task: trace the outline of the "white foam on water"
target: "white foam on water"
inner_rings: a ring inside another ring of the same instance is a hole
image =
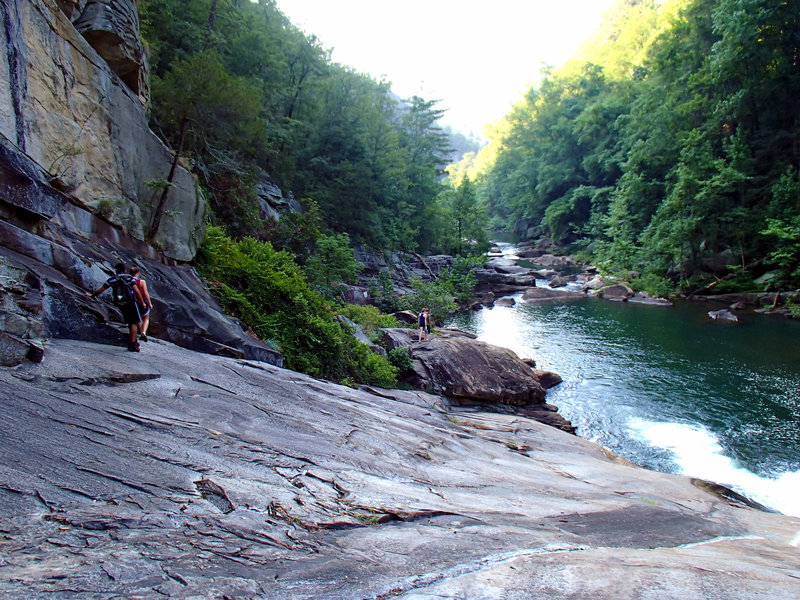
[[[787,515],[800,517],[800,471],[787,471],[774,478],[764,477],[747,470],[725,454],[715,435],[702,426],[670,422],[654,422],[632,417],[628,423],[636,438],[650,445],[669,451],[681,474],[699,478],[725,485],[751,499]]]

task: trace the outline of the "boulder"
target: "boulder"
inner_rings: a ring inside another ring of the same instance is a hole
[[[480,303],[485,306],[492,306],[495,301],[495,296],[493,292],[489,292],[484,294],[480,297]]]
[[[540,287],[526,289],[522,296],[522,301],[529,303],[535,303],[551,301],[555,301],[579,299],[585,297],[582,293],[565,290]]]
[[[495,306],[514,306],[516,303],[515,299],[511,296],[506,296],[498,298],[494,301]]]
[[[516,261],[506,258],[495,258],[485,263],[485,268],[498,270],[501,268],[508,268],[516,266]]]
[[[528,248],[526,249],[519,249],[516,255],[520,258],[527,259],[534,259],[543,255],[544,251],[538,249],[532,248]]]
[[[517,275],[530,274],[531,270],[526,268],[514,265],[509,266],[499,266],[495,267],[498,272],[506,274]]]
[[[545,392],[528,365],[510,350],[476,340],[473,336],[452,330],[444,330],[439,334],[430,336],[429,340],[418,343],[415,331],[403,329],[384,329],[385,346],[392,348],[401,345],[407,349],[412,359],[419,364],[417,387],[432,389],[445,396],[462,401],[483,402],[519,406],[544,403]]]
[[[416,325],[418,322],[418,315],[411,311],[399,311],[392,314],[400,323],[411,324]]]
[[[540,369],[532,369],[533,375],[543,388],[549,389],[563,382],[561,376],[554,372]]]
[[[722,310],[710,311],[709,310],[708,314],[713,320],[717,320],[733,322],[735,323],[739,320],[737,316],[727,309],[720,309]]]
[[[625,284],[615,284],[613,285],[603,287],[598,290],[598,295],[606,299],[611,300],[624,301],[630,299],[634,294],[634,290]]]
[[[673,306],[672,302],[664,298],[651,298],[647,292],[637,292],[627,300],[629,303],[650,305],[657,306]]]
[[[568,282],[567,279],[559,275],[553,278],[549,283],[549,287],[553,288],[562,287],[566,286]]]
[[[598,290],[606,286],[601,277],[595,275],[595,277],[586,282],[583,286],[583,290],[586,291]]]
[[[535,276],[528,274],[513,274],[501,273],[493,269],[476,269],[475,275],[478,282],[475,288],[476,294],[485,294],[491,292],[497,295],[507,294],[522,290],[536,285]]]
[[[555,266],[575,265],[575,260],[568,256],[558,256],[550,254],[543,254],[536,258],[534,262],[538,265],[546,267]]]
[[[559,276],[559,272],[552,269],[539,269],[534,271],[533,270],[534,275],[542,279],[550,280],[558,276]]]
[[[0,330],[0,365],[5,367],[18,365],[25,359],[29,351],[29,344],[24,340],[16,336]]]

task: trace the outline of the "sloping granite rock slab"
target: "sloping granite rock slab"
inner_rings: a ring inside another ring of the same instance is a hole
[[[699,489],[688,478],[637,469],[592,443],[516,415],[445,408],[441,398],[421,392],[348,389],[263,363],[198,354],[161,341],[144,345],[140,354],[82,341],[51,341],[43,363],[0,369],[0,596],[12,598],[236,598],[330,600],[453,598],[592,598],[596,600],[694,598],[713,600],[795,600],[800,572],[795,545],[800,519],[754,510]]]

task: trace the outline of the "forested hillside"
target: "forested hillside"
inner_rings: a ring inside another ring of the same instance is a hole
[[[390,82],[377,80],[331,61],[329,53],[313,35],[307,35],[291,23],[272,0],[142,0],[139,4],[142,33],[147,43],[151,68],[153,125],[198,176],[213,211],[213,220],[233,235],[254,235],[302,255],[312,248],[320,229],[349,234],[352,239],[380,249],[445,250],[453,236],[446,198],[441,198],[443,169],[451,155],[448,136],[437,123],[442,113],[433,101],[417,97],[400,100],[390,92]],[[258,207],[255,189],[264,171],[305,205],[306,217],[266,229],[257,219]]]
[[[196,260],[198,270],[227,312],[242,320],[256,336],[283,352],[287,367],[339,381],[393,385],[398,369],[358,340],[336,314],[349,314],[353,319],[391,325],[374,307],[344,307],[341,282],[352,283],[363,266],[356,262],[351,244],[360,243],[376,252],[394,251],[466,254],[482,249],[470,241],[483,238],[481,211],[470,182],[451,187],[443,170],[451,158],[476,149],[475,142],[438,125],[442,112],[433,101],[417,97],[402,99],[393,94],[390,85],[331,61],[330,54],[315,37],[296,28],[271,0],[143,0],[138,3],[142,34],[147,45],[151,72],[151,127],[169,143],[176,164],[182,163],[194,173],[211,209],[211,225]],[[434,285],[417,281],[413,298],[386,298],[392,308],[453,307],[452,297],[472,279],[457,270],[464,262]],[[285,213],[278,221],[260,216],[258,191],[273,181],[299,201],[303,211]],[[172,175],[149,183],[161,197],[153,230],[158,228]]]
[[[477,180],[477,192],[497,223],[508,226],[525,217],[541,236],[599,262],[607,272],[638,273],[650,287],[695,289],[725,279],[720,287],[796,288],[800,283],[800,184],[798,180],[800,129],[800,5],[794,0],[618,0],[595,37],[586,43],[576,58],[559,70],[545,69],[540,80],[491,131],[491,142],[472,163],[459,166]]]

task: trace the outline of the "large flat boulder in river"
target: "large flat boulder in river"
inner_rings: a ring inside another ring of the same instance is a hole
[[[531,303],[577,299],[585,297],[582,293],[546,287],[534,287],[526,290],[522,297],[523,302]]]
[[[470,401],[487,402],[520,406],[544,403],[545,390],[536,378],[532,369],[511,350],[479,341],[469,334],[455,330],[443,330],[422,343],[417,342],[417,332],[406,329],[385,329],[384,335],[390,348],[401,346],[407,349],[413,361],[418,379],[417,386],[423,388],[427,387],[450,398]]]

